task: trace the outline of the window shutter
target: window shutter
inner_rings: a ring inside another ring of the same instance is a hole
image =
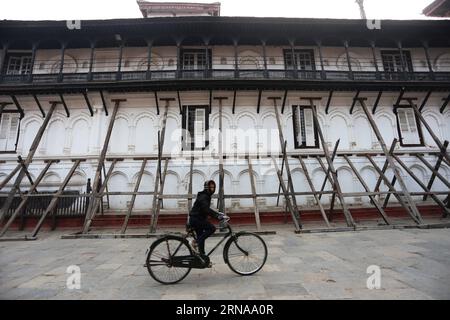
[[[421,143],[414,111],[412,108],[399,108],[397,112],[398,114],[398,118],[402,140],[402,144],[407,145],[415,145]]]
[[[300,133],[299,117],[298,112],[298,106],[292,106],[293,115],[294,133],[295,145],[296,147],[300,147],[301,144]]]
[[[187,124],[187,128],[189,133],[187,139],[188,137],[188,141],[186,141],[186,145],[189,147],[190,145],[190,150],[193,150],[194,146],[194,132],[195,112],[195,108],[193,107],[189,107],[188,110],[188,115],[187,119],[188,123]]]
[[[415,116],[413,109],[407,109],[405,113],[406,113],[406,118],[407,116],[409,130],[410,132],[415,134],[417,131],[417,126]]]
[[[0,151],[6,151],[7,145],[7,141],[9,129],[10,115],[9,113],[5,113],[1,115],[0,130]]]
[[[20,114],[16,113],[12,114],[11,113],[10,120],[9,135],[7,145],[7,150],[10,151],[15,151],[16,147],[16,143],[19,126],[20,116]]]
[[[308,108],[309,109],[303,109],[304,113],[304,120],[306,140],[306,144],[309,148],[311,146],[315,146],[315,142],[314,127],[312,110]]]
[[[205,148],[205,109],[203,108],[197,108],[195,111],[195,125],[194,129],[195,141],[195,148]]]
[[[405,110],[401,109],[398,109],[398,116],[399,120],[400,130],[402,134],[407,134],[409,131],[408,126],[408,122],[405,114]]]

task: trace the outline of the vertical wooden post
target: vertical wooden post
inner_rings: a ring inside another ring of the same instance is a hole
[[[139,191],[139,187],[144,173],[145,167],[147,163],[147,159],[144,159],[141,166],[134,189],[134,193],[131,198],[130,204],[128,208],[126,216],[121,229],[121,234],[124,234],[128,225],[129,219],[131,215],[135,202],[137,195],[135,194]]]
[[[340,201],[348,227],[356,227],[355,223],[351,214],[345,202],[341,189],[340,184],[338,180],[337,173],[330,155],[330,153],[321,128],[318,118],[316,107],[314,104],[314,100],[319,100],[322,98],[301,98],[304,100],[309,100],[313,116],[313,118],[319,137],[330,172],[333,179],[333,184],[336,191],[337,196]]]
[[[320,40],[318,41],[316,41],[316,42],[318,49],[320,62],[321,68],[321,79],[324,80],[326,79],[326,75],[324,67],[324,61],[323,59],[322,44]]]
[[[223,145],[223,100],[227,100],[227,97],[215,97],[214,99],[219,101],[219,134],[218,138],[219,158],[219,188],[218,207],[220,212],[225,213],[224,189],[224,168]]]
[[[151,41],[147,41],[147,66],[146,75],[146,79],[151,79],[151,72],[152,54],[152,50],[153,42]]]
[[[275,169],[285,197],[287,206],[289,209],[295,228],[296,231],[300,231],[301,227],[302,229],[300,218],[299,216],[296,216],[296,212],[293,206],[289,197],[289,192],[284,182],[283,177],[280,171],[276,162],[276,159],[272,156],[271,158]],[[295,197],[295,194],[292,194],[293,197]]]
[[[267,78],[268,78],[268,69],[267,58],[266,45],[266,41],[264,40],[261,41],[262,45],[263,56],[264,70],[264,77]]]
[[[298,219],[300,219],[300,215],[297,204],[296,200],[294,187],[291,175],[291,172],[286,152],[284,151],[282,154],[284,161],[286,169],[288,180],[288,188],[289,190],[292,194],[292,202],[294,210],[295,216]],[[277,104],[277,100],[282,99],[278,97],[269,97],[268,100],[272,100],[273,102],[277,125],[280,144],[280,148],[284,145],[285,141],[283,134],[283,130],[282,128],[280,116]]]
[[[374,64],[376,72],[376,79],[380,79],[379,69],[378,64],[376,53],[375,41],[371,41],[370,43],[372,51],[372,55],[374,62]]]
[[[249,176],[251,185],[253,204],[254,204],[254,209],[256,224],[257,230],[260,231],[261,229],[261,224],[260,219],[259,210],[257,202],[256,188],[255,183],[253,172],[253,169],[250,157],[248,155],[247,159],[248,163]]]
[[[323,218],[328,228],[330,228],[331,227],[327,216],[319,198],[318,197],[317,193],[312,180],[310,176],[306,165],[302,157],[299,157],[299,159],[301,166],[306,178],[310,188],[316,201]]]
[[[87,211],[83,228],[82,232],[87,233],[91,224],[92,220],[95,215],[98,206],[98,202],[96,197],[99,187],[99,183],[101,178],[101,174],[102,168],[104,164],[105,159],[113,128],[120,104],[122,102],[126,101],[126,99],[115,99],[111,101],[115,103],[104,141],[102,150],[99,158],[92,188],[92,192],[90,196],[89,206]],[[102,185],[107,184],[106,178]]]
[[[235,78],[239,78],[239,69],[238,52],[238,41],[236,40],[233,41],[234,49],[234,68]],[[233,109],[233,114],[234,112],[234,107]],[[235,92],[236,94],[236,91]]]
[[[158,162],[156,171],[153,201],[152,208],[152,220],[150,226],[150,233],[156,232],[156,226],[158,217],[157,216],[157,206],[159,202],[158,195],[159,195],[158,190],[162,182],[161,177],[161,162],[162,154],[164,149],[165,135],[167,120],[169,106],[171,101],[176,101],[172,98],[168,98],[166,99],[160,99],[166,102],[163,117],[162,127],[161,130],[161,134],[158,147]]]
[[[31,162],[38,147],[44,132],[51,118],[56,107],[60,102],[52,101],[50,108],[46,116],[33,141],[26,159],[23,164],[25,168],[29,169],[28,168]],[[6,213],[9,209],[16,193],[20,187],[20,185],[25,175],[26,171],[22,168],[17,176],[13,186],[10,191],[6,200],[3,206],[0,211],[0,223],[2,222]]]
[[[192,197],[193,191],[192,187],[193,177],[193,173],[194,157],[191,157],[190,166],[189,177],[188,194],[190,195],[188,198],[188,203],[187,207],[188,211],[188,216],[189,218],[189,213],[192,207]]]
[[[88,79],[89,81],[92,80],[92,75],[94,62],[95,56],[95,51],[96,41],[91,41],[90,46],[90,57],[89,64]]]
[[[354,78],[351,62],[351,58],[349,52],[349,45],[348,41],[344,41],[345,52],[346,54],[347,61],[349,72],[349,78],[353,80]]]
[[[76,160],[60,186],[58,190],[55,194],[44,212],[40,218],[37,224],[33,230],[31,234],[31,237],[36,237],[44,221],[48,214],[54,210],[56,208],[59,198],[62,194],[65,188],[69,182],[75,171],[79,165],[81,161],[82,160]],[[56,212],[55,215],[56,217]]]
[[[164,191],[165,180],[167,173],[167,171],[169,160],[168,158],[165,159],[164,170],[162,174],[161,173],[162,178],[160,180],[161,182],[159,188],[159,193],[153,195],[156,197],[156,206],[151,223],[152,230],[154,230],[150,232],[156,232],[156,229],[160,211],[161,206],[163,202],[162,201],[163,199],[159,197],[162,196]]]
[[[64,66],[65,56],[65,52],[67,44],[68,43],[64,42],[62,43],[61,52],[61,56],[59,70],[58,81],[61,82],[63,81],[63,74]]]
[[[413,200],[409,193],[406,185],[402,178],[400,173],[393,160],[392,156],[389,151],[379,130],[377,125],[367,107],[365,103],[365,98],[358,98],[358,100],[377,138],[389,164],[389,166],[393,171],[395,176],[398,181],[403,194],[400,198],[404,203],[405,201],[402,197],[406,198],[406,204],[405,208],[410,214],[413,219],[416,223],[421,224],[422,220],[420,213],[415,205]]]

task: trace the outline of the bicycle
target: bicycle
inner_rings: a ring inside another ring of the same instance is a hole
[[[214,248],[206,255],[202,255],[195,253],[188,240],[189,237],[196,239],[195,230],[187,224],[186,229],[187,233],[181,236],[173,235],[166,235],[152,243],[147,251],[146,266],[151,277],[158,282],[164,284],[174,284],[180,282],[190,273],[191,269],[205,269],[211,266],[209,256],[227,239],[228,239],[224,246],[223,253],[223,257],[225,262],[233,272],[243,276],[249,276],[254,274],[261,270],[265,263],[267,258],[268,252],[266,244],[259,235],[245,231],[234,233],[228,221],[224,221],[220,228],[229,230]]]

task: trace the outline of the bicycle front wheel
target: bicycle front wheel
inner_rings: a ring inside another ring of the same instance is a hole
[[[232,271],[240,275],[246,276],[254,274],[260,270],[265,264],[268,254],[267,247],[263,239],[257,234],[244,232],[234,235],[226,244],[224,250],[224,259]]]
[[[192,255],[192,250],[183,239],[173,236],[167,236],[154,242],[149,250],[146,261],[146,265],[150,275],[155,280],[163,284],[174,284],[184,279],[190,272],[191,268],[174,267],[171,263],[172,257],[187,256]]]

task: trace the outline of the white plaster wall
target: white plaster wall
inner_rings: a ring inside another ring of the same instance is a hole
[[[95,158],[100,152],[110,117],[106,117],[98,94],[90,93],[95,115],[90,116],[83,98],[77,95],[68,95],[66,99],[69,106],[71,115],[67,117],[62,107],[58,106],[43,137],[30,170],[34,178],[44,166],[42,159],[56,158],[62,161],[53,165],[43,184],[43,189],[55,189],[58,181],[62,181],[72,164],[68,158],[80,156],[89,158],[80,167],[77,176],[70,182],[69,188],[85,191],[86,179],[94,177],[96,165]],[[108,186],[110,191],[132,191],[141,162],[132,160],[133,157],[157,155],[157,132],[161,129],[164,106],[160,102],[160,116],[156,112],[153,94],[127,94],[127,101],[121,105],[114,127],[108,155],[126,158],[117,163]],[[273,107],[266,97],[275,95],[282,96],[284,92],[268,92],[263,94],[260,112],[256,114],[257,92],[238,92],[235,114],[232,114],[232,92],[214,92],[215,96],[229,96],[223,107],[223,126],[226,131],[224,149],[238,154],[247,151],[264,153],[279,148],[278,134]],[[326,93],[318,106],[319,118],[328,146],[332,148],[337,139],[341,138],[340,151],[365,151],[380,148],[359,105],[350,116],[349,111],[353,95],[349,93],[335,93],[329,113],[325,115]],[[19,155],[26,156],[31,143],[43,119],[31,98],[19,97],[25,109],[25,116],[21,123],[17,154],[0,156],[2,160],[13,159]],[[225,160],[225,194],[251,193],[247,161],[237,160]],[[391,109],[399,93],[384,93],[374,117],[388,146],[397,135],[395,117]],[[434,93],[424,111],[424,115],[438,137],[450,139],[450,112],[439,113],[442,95]],[[164,190],[165,194],[187,194],[189,182],[189,160],[183,161],[171,161]],[[181,151],[180,135],[181,121],[177,101],[171,103],[166,133],[164,153],[178,156],[189,156]],[[278,191],[278,180],[269,161],[253,160],[257,193],[270,193]],[[291,105],[301,103],[299,97],[317,95],[309,92],[291,92],[288,98],[288,103],[281,117],[282,126],[288,145],[288,152],[310,153],[315,150],[294,150]],[[218,162],[195,161],[193,179],[193,192],[199,191],[205,179],[218,179]],[[344,191],[355,192],[363,190],[356,177],[349,169],[344,159],[338,158],[336,165]],[[290,164],[296,192],[310,191],[298,160],[291,159]],[[353,161],[370,188],[374,186],[378,176],[369,166],[367,159],[360,157]],[[182,104],[208,104],[209,96],[207,92],[181,92]],[[140,191],[153,191],[156,166],[155,161],[148,161]],[[315,159],[309,158],[305,160],[316,189],[320,189],[324,175]],[[404,157],[406,163],[425,182],[431,177],[430,173],[416,158]],[[131,196],[111,196],[110,204],[113,211],[122,211],[126,209]],[[252,199],[226,199],[227,208],[239,209],[253,207]],[[165,199],[164,210],[186,210],[187,200]],[[135,208],[148,213],[152,203],[152,196],[139,196]],[[210,117],[211,127],[218,129],[218,106],[215,100]],[[15,166],[15,162],[0,163],[0,179],[8,174]],[[425,133],[426,146],[418,148],[398,148],[404,150],[436,150],[434,143]],[[312,197],[298,195],[297,202],[303,207],[314,205]],[[261,208],[275,206],[276,198],[258,199]],[[410,189],[420,191],[417,185],[401,170]],[[41,103],[47,111],[51,100],[56,97],[41,96]],[[348,203],[368,203],[368,199],[347,198]],[[266,128],[274,132],[274,138],[270,142],[265,139]],[[432,190],[446,190],[444,185],[437,179]],[[376,97],[375,93],[368,95],[367,105],[371,107]],[[443,168],[441,172],[449,180],[450,169]],[[252,129],[256,129],[255,140],[247,134]],[[385,159],[380,157],[375,159],[381,167]],[[407,93],[412,96],[417,94],[421,100],[425,93]],[[177,96],[172,92],[167,92],[162,96]],[[434,164],[435,158],[427,156],[428,160]],[[108,100],[119,96],[110,94]],[[108,107],[111,115],[112,105],[110,101]],[[329,200],[329,196],[323,196],[325,202]],[[387,190],[383,182],[382,189]],[[391,201],[397,202],[392,196]]]

